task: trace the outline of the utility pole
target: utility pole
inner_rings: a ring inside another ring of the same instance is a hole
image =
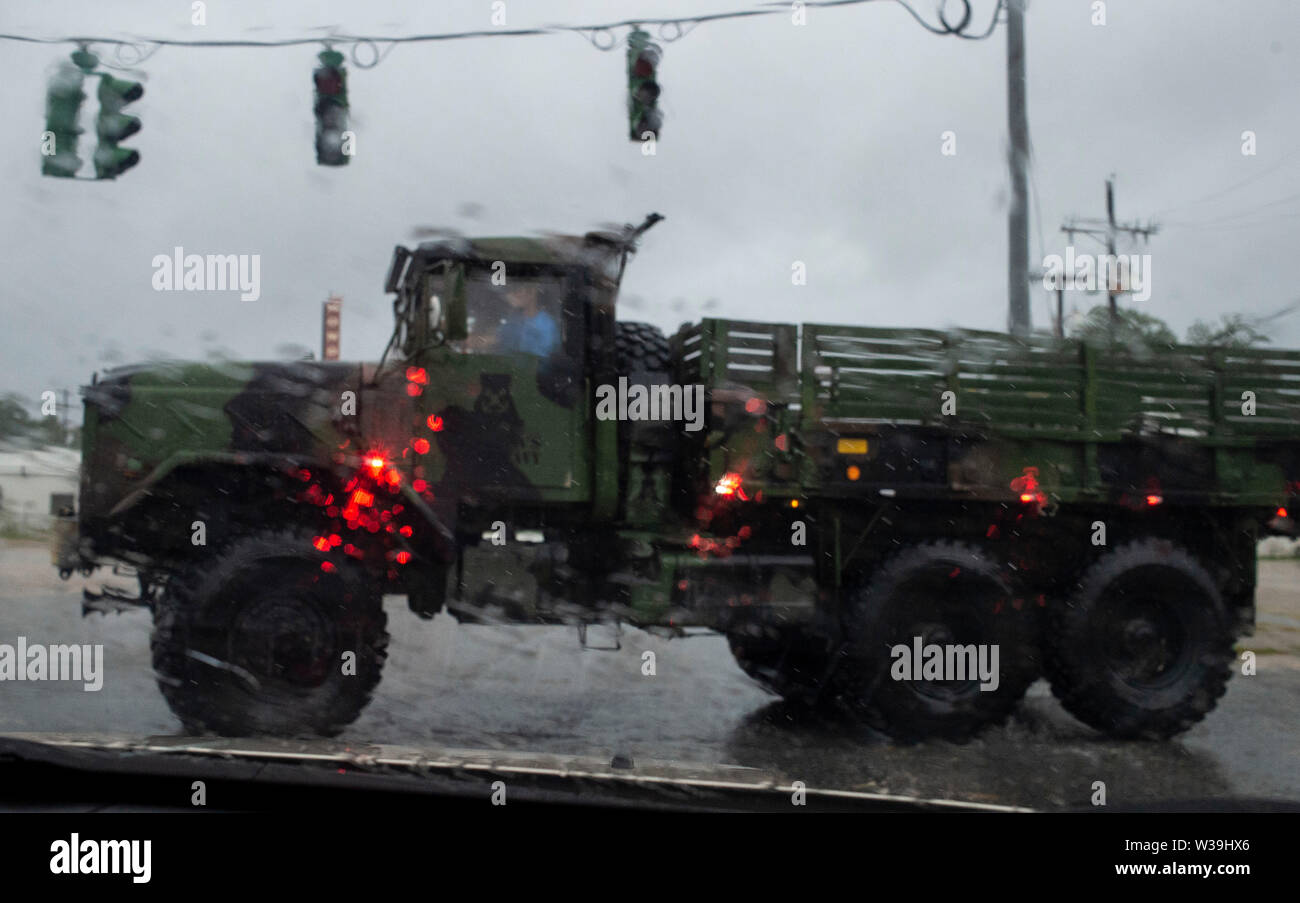
[[[1007,82],[1010,180],[1011,186],[1008,231],[1008,282],[1009,302],[1008,323],[1011,334],[1028,336],[1031,328],[1030,317],[1028,275],[1028,214],[1026,169],[1028,164],[1029,147],[1026,102],[1025,49],[1024,32],[1024,0],[1004,0],[1007,17]]]
[[[1118,224],[1115,217],[1114,194],[1114,174],[1106,179],[1106,204],[1107,216],[1106,220],[1090,219],[1073,219],[1068,223],[1062,225],[1061,231],[1066,232],[1072,246],[1075,233],[1084,234],[1100,239],[1104,238],[1109,261],[1115,261],[1116,245],[1116,235],[1121,232],[1127,233],[1134,237],[1141,235],[1145,242],[1150,236],[1158,233],[1158,226],[1149,222],[1144,226],[1139,223],[1127,224]],[[1118,320],[1117,293],[1113,280],[1107,279],[1107,290],[1112,329]]]

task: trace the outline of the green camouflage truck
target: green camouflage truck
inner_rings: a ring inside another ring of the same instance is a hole
[[[153,659],[161,691],[187,730],[237,734],[335,734],[359,715],[379,680],[388,645],[382,595],[403,595],[422,618],[446,611],[463,622],[622,623],[676,635],[704,627],[724,634],[741,669],[773,692],[802,704],[834,704],[899,739],[963,738],[1005,717],[1040,675],[1074,716],[1113,737],[1168,737],[1212,710],[1235,666],[1234,641],[1253,629],[1256,542],[1263,531],[1290,533],[1300,476],[1300,352],[1182,347],[1147,353],[1003,334],[703,319],[671,336],[614,315],[623,268],[655,214],[639,227],[567,237],[438,240],[395,250],[385,287],[394,297],[395,331],[379,362],[159,363],[110,370],[86,388],[79,507],[64,520],[54,557],[63,576],[109,564],[139,575],[139,597],[86,593],[85,611],[144,605],[154,614]],[[517,548],[529,534],[529,590],[495,597],[465,587],[494,581],[493,555]]]

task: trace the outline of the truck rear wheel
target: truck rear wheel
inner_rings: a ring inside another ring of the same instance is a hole
[[[881,566],[850,603],[846,617],[847,656],[836,671],[842,698],[869,724],[904,743],[934,737],[962,742],[989,725],[1005,720],[1035,678],[1033,633],[1030,612],[1021,610],[997,564],[972,545],[944,541],[919,544],[903,551]],[[925,667],[932,647],[939,647],[943,657],[935,671]]]
[[[1185,550],[1168,540],[1145,539],[1120,547],[1101,558],[1081,575],[1077,590],[1067,604],[1054,606],[1049,614],[1047,671],[1054,694],[1068,711],[1084,723],[1111,736],[1165,738],[1184,731],[1205,717],[1225,692],[1233,658],[1233,637],[1222,597],[1205,568]]]
[[[209,564],[170,579],[156,609],[152,647],[155,672],[164,697],[187,731],[215,733],[228,736],[336,734],[360,715],[380,678],[388,641],[379,588],[360,569],[345,560],[334,561],[313,549],[310,535],[292,532],[255,535],[233,543]]]

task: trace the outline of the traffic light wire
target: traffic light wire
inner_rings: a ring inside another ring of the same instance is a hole
[[[669,43],[683,37],[702,23],[790,13],[797,5],[789,2],[773,2],[761,8],[665,19],[643,18],[593,25],[554,25],[523,29],[495,29],[399,36],[364,36],[333,33],[318,37],[289,38],[277,40],[206,40],[200,41],[142,37],[129,39],[82,36],[44,38],[27,35],[0,34],[0,40],[45,44],[116,45],[117,69],[138,65],[162,47],[211,48],[262,48],[313,45],[350,44],[352,61],[358,68],[367,69],[377,65],[398,44],[404,44],[492,37],[519,37],[574,32],[581,34],[600,50],[611,50],[619,42],[612,36],[617,28],[657,25],[660,40]],[[935,0],[939,25],[929,22],[906,0],[804,0],[799,5],[806,8],[854,6],[868,3],[893,2],[903,7],[916,21],[933,34],[980,41],[991,36],[998,22],[1005,0],[998,0],[988,27],[978,34],[969,32],[973,17],[971,0]],[[374,52],[371,62],[363,64],[356,55],[356,46],[368,43]],[[139,56],[129,63],[122,60],[120,54],[123,47],[131,47]],[[951,4],[960,5],[960,15],[950,21],[947,11]],[[599,34],[609,34],[612,42],[606,44],[596,40]],[[671,25],[675,30],[671,37],[665,32]]]

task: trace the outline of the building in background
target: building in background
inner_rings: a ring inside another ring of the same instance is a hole
[[[53,447],[22,449],[0,447],[0,529],[27,531],[43,531],[51,528],[56,514],[61,508],[74,506],[78,489],[80,454],[79,449]]]

